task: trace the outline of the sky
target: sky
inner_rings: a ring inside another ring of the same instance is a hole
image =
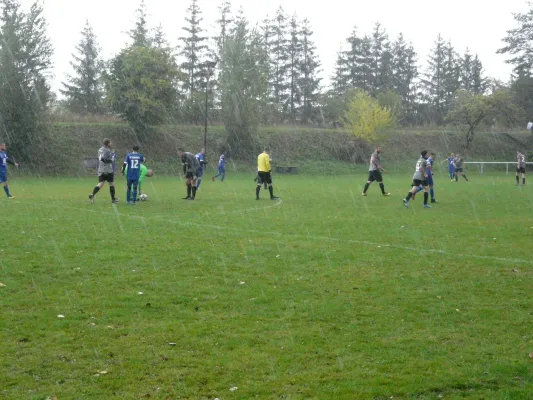
[[[486,75],[507,82],[512,67],[505,63],[505,56],[496,54],[496,50],[503,46],[501,39],[506,36],[506,31],[515,27],[513,13],[528,11],[526,0],[508,0],[488,3],[484,0],[449,0],[445,2],[422,0],[386,0],[362,2],[339,0],[318,1],[300,0],[267,1],[249,0],[233,0],[232,5],[234,11],[241,7],[252,26],[269,16],[273,16],[281,4],[287,14],[309,19],[314,32],[314,38],[322,66],[321,76],[324,84],[329,84],[329,78],[333,73],[338,51],[354,28],[362,35],[371,32],[376,22],[380,22],[392,39],[402,32],[406,40],[412,42],[419,57],[419,63],[424,67],[426,59],[439,33],[462,54],[468,48],[482,60]],[[140,0],[44,0],[45,15],[48,22],[48,34],[55,48],[51,85],[53,90],[57,91],[68,74],[72,72],[70,63],[86,19],[92,25],[102,50],[101,55],[106,60],[121,50],[129,40],[127,33],[132,27]],[[149,16],[149,25],[155,28],[160,22],[172,46],[179,44],[178,38],[183,35],[184,18],[191,0],[145,0]],[[202,26],[210,36],[215,36],[218,8],[223,0],[198,0],[203,19]],[[24,7],[28,7],[34,0],[21,0]]]

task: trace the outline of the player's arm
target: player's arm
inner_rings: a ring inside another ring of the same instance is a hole
[[[6,160],[7,163],[17,167],[20,165],[11,158],[12,157],[7,157]]]
[[[122,168],[122,175],[124,175],[126,167],[128,166],[129,158],[130,157],[126,157],[126,158],[123,163]]]
[[[263,162],[265,162],[266,170],[269,172],[271,172],[271,168],[270,161],[269,157],[265,157],[265,161]]]
[[[113,158],[111,153],[110,151],[106,149],[100,155],[99,160],[104,163],[106,164],[110,164],[113,162]]]

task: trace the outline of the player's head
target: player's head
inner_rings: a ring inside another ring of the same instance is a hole
[[[106,137],[103,141],[103,145],[107,147],[110,147],[111,143],[111,140],[107,138]]]
[[[149,177],[151,177],[155,174],[154,173],[152,169],[148,169],[147,172],[146,176]]]
[[[1,142],[0,145],[0,151],[5,151],[7,148],[7,144],[5,142]]]
[[[433,152],[430,152],[429,154],[431,158],[435,158],[436,156],[437,155]]]
[[[201,154],[205,155],[206,153],[205,148],[202,148],[201,150]]]
[[[517,150],[517,155],[521,155],[521,154],[520,150]]]
[[[421,151],[421,155],[423,158],[427,158],[427,152],[428,154],[427,150],[423,150]]]
[[[263,153],[267,153],[267,155],[270,151],[270,148],[267,146],[265,146],[263,150],[265,152]]]
[[[381,153],[382,152],[382,148],[380,146],[376,146],[376,151],[377,153]]]
[[[179,156],[182,157],[183,157],[185,153],[184,149],[180,147],[177,151]]]
[[[139,146],[138,145],[134,145],[132,149],[133,149],[134,153],[135,152],[139,151]]]

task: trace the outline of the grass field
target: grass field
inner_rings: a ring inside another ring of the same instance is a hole
[[[21,179],[10,182],[14,200],[1,199],[3,235],[0,251],[0,343],[0,398],[11,399],[308,399],[526,399],[533,393],[532,277],[533,193],[531,186],[514,187],[514,177],[505,175],[471,176],[471,182],[452,183],[443,176],[436,177],[438,206],[423,210],[421,194],[406,210],[401,202],[409,187],[410,175],[385,175],[389,197],[382,197],[376,185],[365,199],[359,196],[366,176],[311,177],[274,176],[275,189],[281,201],[254,200],[253,175],[229,175],[226,183],[204,181],[195,202],[181,201],[186,190],[181,179],[155,176],[144,185],[150,201],[133,206],[124,205],[124,189],[118,190],[122,203],[112,206],[106,186],[92,206],[87,199],[95,179]]]

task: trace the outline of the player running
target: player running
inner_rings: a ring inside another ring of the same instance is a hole
[[[135,205],[137,197],[138,183],[140,177],[141,165],[145,160],[143,155],[139,153],[139,146],[134,145],[133,148],[133,152],[129,153],[125,158],[122,168],[122,175],[126,174],[125,173],[125,169],[128,168],[127,179],[127,204]]]
[[[454,153],[450,153],[449,157],[441,162],[443,163],[448,162],[448,168],[450,179],[453,183],[453,181],[455,177],[455,165],[454,163],[455,155]]]
[[[98,152],[98,177],[99,183],[94,188],[92,193],[89,197],[91,204],[94,203],[94,196],[96,195],[106,182],[108,182],[110,187],[110,192],[112,203],[118,203],[119,199],[115,197],[114,170],[114,163],[115,161],[114,154],[111,149],[111,141],[108,139],[104,139],[103,145]]]
[[[273,191],[271,172],[271,167],[269,154],[269,148],[265,147],[263,152],[259,155],[257,160],[258,164],[258,178],[256,188],[256,200],[260,200],[259,193],[260,195],[261,186],[264,184],[268,185],[268,189],[270,194],[270,199],[275,200],[279,198],[279,197],[274,196]]]
[[[429,191],[431,199],[431,203],[438,203],[435,199],[434,190],[434,182],[433,178],[434,174],[433,168],[434,160],[436,156],[435,153],[431,152],[429,157],[427,159],[427,167],[426,171],[427,177],[427,182],[429,187]],[[417,190],[417,193],[423,190],[423,186],[419,186]],[[414,197],[413,195],[413,199],[414,201]]]
[[[385,192],[385,189],[381,172],[386,172],[381,166],[380,161],[380,155],[382,151],[381,147],[377,145],[375,152],[372,154],[370,159],[369,174],[367,182],[362,193],[362,196],[367,196],[367,191],[370,185],[375,181],[377,181],[382,192],[382,196],[390,196],[390,193]]]
[[[224,154],[221,154],[218,165],[218,174],[212,177],[212,181],[214,182],[220,175],[221,177],[221,181],[222,183],[225,179],[226,169],[226,162]]]
[[[202,149],[201,152],[197,153],[196,156],[200,164],[200,167],[198,171],[198,175],[197,184],[196,186],[197,190],[200,188],[201,180],[202,182],[203,172],[204,166],[208,164],[207,163],[205,156],[206,152],[205,149]]]
[[[519,151],[517,151],[517,159],[516,180],[516,186],[519,186],[519,174],[523,175],[522,176],[522,185],[524,186],[526,183],[526,164],[525,155],[523,154]]]
[[[403,201],[405,207],[408,208],[409,202],[413,197],[417,191],[418,187],[422,184],[424,191],[424,208],[431,208],[431,206],[427,204],[429,196],[429,189],[427,180],[428,176],[426,172],[428,163],[427,162],[427,151],[423,150],[419,159],[418,159],[413,177],[412,187],[407,196]]]
[[[7,143],[0,143],[0,182],[3,186],[5,194],[10,199],[16,198],[11,195],[9,190],[7,176],[7,164],[13,165],[18,168],[19,164],[15,162],[12,158],[7,155]]]
[[[183,165],[183,173],[185,174],[187,190],[187,196],[182,199],[184,200],[194,200],[195,198],[197,188],[196,185],[197,184],[198,172],[200,168],[200,163],[194,154],[186,152],[181,148],[177,150]]]
[[[464,158],[461,157],[460,154],[456,154],[455,159],[454,157],[455,173],[455,181],[458,182],[458,177],[459,175],[463,176],[466,181],[468,182],[466,175],[463,170]]]

